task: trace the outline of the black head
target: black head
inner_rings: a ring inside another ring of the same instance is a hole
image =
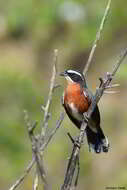
[[[73,70],[67,70],[63,72],[59,75],[66,77],[65,78],[70,82],[75,82],[80,84],[84,86],[86,85],[86,82],[84,76],[81,72]]]

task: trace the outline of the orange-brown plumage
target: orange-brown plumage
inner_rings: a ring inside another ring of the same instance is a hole
[[[71,121],[80,129],[84,118],[84,113],[87,112],[88,109],[94,97],[90,90],[88,88],[84,77],[82,73],[72,70],[67,70],[63,72],[59,75],[64,76],[67,80],[67,87],[64,93],[63,101],[62,102],[66,112]],[[89,146],[90,150],[94,150],[96,153],[100,153],[101,151],[106,152],[108,152],[109,147],[108,140],[105,136],[100,126],[100,113],[97,105],[95,108],[95,109],[92,114],[90,120],[89,118],[88,124],[86,128],[86,133],[87,139]]]
[[[88,110],[89,105],[88,101],[89,102],[87,97],[85,97],[83,93],[83,89],[81,87],[78,83],[69,83],[65,91],[64,96],[64,100],[65,104],[69,104],[73,103],[74,105],[80,113],[84,113],[85,112]]]

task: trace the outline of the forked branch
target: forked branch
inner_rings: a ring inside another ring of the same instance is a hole
[[[37,167],[37,169],[45,185],[47,184],[46,181],[44,169],[42,165],[41,159],[40,159],[45,149],[48,145],[54,136],[61,125],[62,121],[63,121],[65,116],[65,112],[63,112],[61,113],[59,118],[57,121],[55,126],[53,130],[49,136],[45,138],[47,127],[48,127],[49,113],[52,100],[53,93],[55,88],[59,86],[55,84],[55,81],[57,73],[57,60],[58,50],[54,50],[54,55],[53,68],[51,80],[50,84],[50,88],[47,102],[45,108],[43,105],[42,108],[44,112],[44,116],[42,128],[41,135],[38,135],[38,137],[34,135],[34,130],[36,126],[37,123],[35,122],[34,126],[33,124],[32,126],[28,119],[28,116],[25,112],[26,117],[25,119],[26,121],[28,132],[31,142],[32,146],[33,158],[32,160],[27,167],[24,173],[9,189],[10,190],[14,190],[23,182],[25,178],[31,170],[35,163],[36,163]],[[35,177],[33,185],[33,189],[37,189],[38,183],[38,174],[36,174]]]
[[[38,179],[38,176],[40,176],[42,181],[44,184],[44,188],[45,190],[48,189],[48,185],[46,177],[45,170],[43,164],[43,158],[40,153],[40,146],[39,139],[36,135],[35,137],[34,130],[36,128],[37,124],[37,122],[33,123],[35,124],[31,124],[27,111],[24,111],[25,116],[24,118],[26,123],[27,129],[29,136],[31,142],[32,148],[33,157],[35,158],[36,166],[36,172],[37,170],[36,174],[35,179]]]
[[[51,141],[54,136],[60,127],[62,122],[63,122],[63,121],[65,117],[65,112],[61,112],[60,116],[55,125],[53,130],[47,139],[47,141],[41,146],[43,147],[40,147],[41,152],[45,150],[45,149]],[[28,165],[25,170],[21,177],[18,179],[16,181],[9,189],[10,190],[15,190],[24,180],[27,175],[28,175],[35,163],[35,159],[33,156],[33,158]]]

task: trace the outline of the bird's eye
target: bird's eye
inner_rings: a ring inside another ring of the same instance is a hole
[[[71,73],[69,74],[71,79],[75,82],[79,82],[82,81],[82,78],[78,75],[74,73]]]

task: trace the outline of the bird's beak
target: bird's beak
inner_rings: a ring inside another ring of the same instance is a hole
[[[62,72],[58,75],[63,76],[65,76],[63,77],[67,76],[66,72],[64,72],[66,71]]]

